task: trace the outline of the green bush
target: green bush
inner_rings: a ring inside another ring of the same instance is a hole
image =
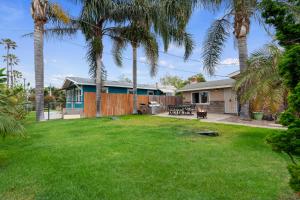
[[[280,114],[279,121],[279,123],[285,126],[289,126],[291,124],[296,121],[296,118],[294,114],[289,110],[286,111]]]
[[[300,128],[298,127],[294,127],[290,128],[286,131],[268,136],[266,140],[272,147],[273,150],[277,152],[283,152],[288,154],[291,158],[293,162],[295,162],[294,157],[293,159],[292,155],[296,156],[300,156]]]
[[[295,191],[300,191],[300,166],[298,165],[289,165],[288,168],[288,170],[291,176],[289,183],[290,187]]]

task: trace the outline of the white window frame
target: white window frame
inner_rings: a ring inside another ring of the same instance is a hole
[[[191,95],[191,103],[201,105],[209,105],[210,103],[210,92],[208,91],[199,91],[197,92],[192,92]],[[207,93],[208,99],[207,103],[203,103],[201,102],[201,98],[200,94],[202,93]],[[198,94],[199,96],[199,103],[194,103],[193,100],[193,94]]]
[[[151,96],[155,95],[155,94],[154,90],[148,90],[147,93],[147,95],[153,95]],[[151,93],[153,94],[150,94]]]
[[[82,93],[83,93],[81,88],[75,88],[74,92],[75,94],[75,101],[78,105],[78,103],[83,103],[81,102],[82,100]]]

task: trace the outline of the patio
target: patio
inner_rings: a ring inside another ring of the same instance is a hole
[[[239,125],[253,127],[257,127],[275,129],[281,129],[285,130],[286,128],[279,124],[277,124],[273,121],[259,120],[249,120],[251,121],[242,120],[237,116],[229,114],[222,114],[208,113],[206,119],[200,119],[201,122],[206,122],[217,123],[226,124]],[[175,118],[192,120],[193,119],[197,119],[197,117],[195,113],[191,115],[169,115],[169,113],[165,112],[154,116],[164,117]]]

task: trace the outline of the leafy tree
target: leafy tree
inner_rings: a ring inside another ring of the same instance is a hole
[[[16,42],[15,42],[8,38],[4,39],[2,39],[0,43],[2,45],[3,45],[6,51],[6,56],[8,59],[10,52],[11,49],[15,49],[17,46]],[[9,64],[8,60],[6,60],[6,64],[7,64],[6,68],[7,78],[6,77],[7,81],[6,79],[7,83],[7,88],[9,85]]]
[[[186,85],[186,81],[185,81],[178,76],[167,75],[165,76],[164,77],[160,79],[161,84],[166,86],[169,85],[173,86],[178,89],[184,87]]]
[[[123,82],[132,83],[132,80],[129,78],[124,75],[126,74],[123,74],[119,76],[119,81]]]
[[[284,125],[288,125],[288,130],[279,134],[270,135],[267,141],[271,144],[273,149],[279,152],[283,152],[289,155],[293,164],[289,165],[288,169],[291,176],[290,185],[294,191],[299,192],[300,190],[300,166],[296,159],[300,156],[300,101],[300,23],[299,16],[300,0],[289,0],[285,1],[275,0],[263,0],[260,5],[263,10],[262,14],[265,19],[266,23],[273,25],[276,31],[276,38],[285,49],[285,51],[279,63],[279,70],[285,84],[290,91],[288,99],[288,110],[282,114],[280,120]]]
[[[187,81],[190,82],[195,81],[199,83],[200,82],[205,82],[206,80],[204,76],[202,76],[204,75],[200,73],[198,74],[197,74],[193,76],[189,77]]]
[[[57,23],[61,22],[66,23],[70,23],[70,20],[68,16],[62,9],[58,4],[49,2],[48,0],[31,0],[31,13],[34,23],[34,35],[33,33],[34,41],[34,52],[35,74],[35,79],[36,101],[36,121],[44,121],[44,97],[43,93],[44,87],[44,58],[43,54],[44,42],[44,31],[45,33],[44,27],[47,22]]]
[[[193,81],[200,82],[204,82],[206,81],[204,77],[200,72],[199,74],[197,74],[188,78],[187,80],[184,80],[178,76],[176,76],[168,75],[168,74],[164,77],[160,79],[161,84],[167,86],[165,85],[169,85],[173,86],[178,89],[183,87],[188,84],[189,84]]]

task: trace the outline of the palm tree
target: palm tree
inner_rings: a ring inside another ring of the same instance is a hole
[[[186,49],[185,56],[186,60],[191,53],[193,48],[193,43],[190,35],[185,32],[185,25],[182,25],[180,29],[178,25],[178,20],[174,20],[175,16],[169,15],[166,14],[165,9],[167,6],[166,2],[162,1],[156,2],[139,0],[137,1],[133,1],[126,7],[130,6],[133,11],[123,27],[116,29],[114,33],[115,37],[113,49],[113,54],[117,65],[122,66],[122,51],[126,48],[127,44],[131,45],[133,53],[133,61],[132,65],[133,77],[133,114],[137,114],[137,50],[139,47],[143,47],[145,51],[146,57],[150,66],[150,72],[151,76],[155,76],[157,69],[157,63],[159,54],[158,45],[155,34],[151,32],[153,26],[155,32],[163,38],[165,47],[165,51],[167,51],[169,43],[174,42],[179,45],[184,44]],[[174,23],[170,23],[171,20]]]
[[[19,60],[16,55],[12,54],[7,54],[6,56],[2,56],[4,57],[4,61],[8,63],[7,64],[9,70],[6,72],[11,75],[8,76],[8,77],[10,80],[10,87],[13,88],[14,86],[13,71],[13,66],[17,65],[19,62]]]
[[[2,45],[4,45],[4,49],[5,48],[7,52],[6,53],[6,57],[7,55],[7,58],[10,53],[10,49],[15,49],[17,46],[16,42],[15,42],[8,38],[4,39],[2,39],[0,43]],[[7,79],[6,77],[7,81],[7,88],[9,85],[9,64],[7,60],[6,72],[7,74],[6,73]]]
[[[279,61],[282,57],[283,51],[279,49],[279,47],[273,44],[269,44],[251,54],[248,61],[248,65],[247,69],[238,76],[235,86],[235,88],[240,94],[242,102],[253,100],[258,100],[270,107],[275,107],[278,105],[282,105],[281,110],[285,109],[287,105],[287,88],[284,86],[282,77],[280,76],[279,71],[278,65]]]
[[[102,61],[104,45],[103,47],[103,37],[107,36],[114,40],[120,40],[115,33],[120,32],[121,27],[117,23],[125,22],[132,13],[132,7],[128,6],[128,3],[116,0],[115,1],[109,0],[103,0],[99,1],[95,0],[91,0],[89,1],[82,1],[83,7],[81,14],[78,21],[79,22],[79,26],[85,36],[88,47],[87,59],[89,60],[90,64],[90,71],[94,75],[96,82],[96,117],[101,117],[101,97],[103,74],[103,65]]]
[[[228,12],[221,18],[214,21],[212,25],[209,29],[204,43],[203,53],[204,65],[205,68],[211,75],[214,74],[216,66],[219,62],[222,49],[226,40],[230,34],[230,27],[233,27],[234,32],[233,32],[237,42],[239,57],[240,73],[244,72],[247,68],[247,60],[248,56],[247,43],[247,36],[250,30],[250,19],[255,13],[257,5],[257,0],[234,0],[232,1],[228,1],[229,12]],[[242,104],[240,114],[241,118],[250,119],[249,107],[249,103],[247,101]],[[222,1],[217,1],[214,5],[219,6]]]
[[[34,21],[34,35],[33,33],[34,41],[34,52],[35,74],[35,81],[36,103],[36,121],[40,121],[44,120],[44,92],[43,94],[44,88],[44,57],[43,53],[44,43],[44,26],[48,21],[55,22],[61,21],[65,23],[69,23],[69,17],[63,11],[58,4],[51,3],[47,0],[31,0],[31,11],[32,17]]]

